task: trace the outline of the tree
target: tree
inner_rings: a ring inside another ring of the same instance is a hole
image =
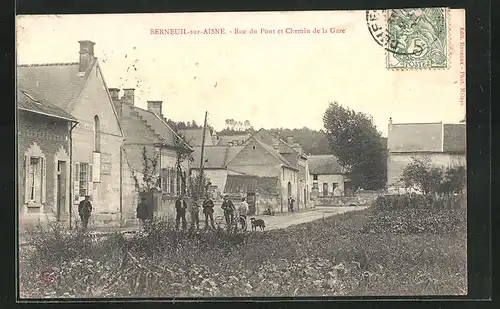
[[[363,113],[358,113],[348,108],[341,107],[338,102],[330,103],[323,117],[325,131],[332,154],[336,156],[340,164],[346,171],[349,175],[353,189],[362,188],[370,190],[375,190],[383,188],[386,183],[386,159],[387,151],[383,144],[382,137],[375,127],[372,117]]]
[[[407,189],[411,189],[420,191],[425,195],[436,195],[441,196],[456,193],[461,193],[465,185],[465,168],[462,166],[450,167],[444,168],[432,166],[430,157],[424,155],[422,156],[416,156],[412,157],[412,162],[407,165],[403,170],[401,179]]]
[[[144,146],[142,150],[142,172],[138,172],[143,176],[140,182],[137,171],[132,171],[132,175],[135,183],[136,190],[139,192],[151,192],[159,187],[159,177],[157,168],[158,166],[159,155],[155,153],[150,159],[146,147]]]
[[[194,162],[194,157],[193,159],[192,153],[186,146],[186,140],[180,132],[175,132],[178,133],[174,137],[174,144],[176,151],[176,171],[178,179],[180,179],[180,183],[182,189],[177,186],[177,193],[178,195],[182,194],[186,194],[186,187],[188,183],[187,174],[188,171],[184,168],[183,163],[187,161],[190,163]]]
[[[251,124],[249,120],[245,120],[244,123],[244,128],[245,130],[249,130],[251,128]]]
[[[201,199],[205,193],[209,192],[210,187],[211,183],[209,179],[205,174],[206,173],[201,173],[197,172],[199,173],[195,173],[190,176],[190,196],[196,199]],[[200,180],[202,184],[202,192],[200,192]]]

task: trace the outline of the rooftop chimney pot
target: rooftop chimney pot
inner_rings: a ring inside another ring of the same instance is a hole
[[[134,93],[135,89],[133,88],[125,88],[127,89],[123,89],[124,92],[123,97],[124,100],[126,104],[127,103],[131,105],[134,105]]]
[[[89,40],[82,40],[77,42],[80,44],[79,59],[79,73],[83,73],[87,72],[90,68],[93,62],[94,56],[94,47],[95,43]]]
[[[162,113],[162,101],[147,101],[147,105],[148,110],[154,113],[161,118],[163,118]]]
[[[109,88],[108,90],[113,101],[114,100],[119,100],[119,95],[120,89],[116,88]]]

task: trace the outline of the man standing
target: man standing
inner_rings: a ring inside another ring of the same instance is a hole
[[[84,200],[82,200],[79,204],[78,209],[79,215],[81,219],[83,227],[85,230],[88,226],[88,222],[92,211],[92,205],[90,201],[90,196],[86,195]]]
[[[234,205],[227,195],[225,195],[224,198],[221,208],[223,209],[225,218],[226,224],[228,231],[230,231],[233,223],[234,221],[234,215],[235,209]]]
[[[191,204],[190,214],[191,216],[191,230],[193,230],[196,226],[196,230],[200,229],[199,228],[199,210],[200,208],[198,198],[194,198],[192,203]]]
[[[176,200],[175,204],[176,212],[176,230],[180,229],[179,228],[180,222],[182,219],[182,227],[183,231],[185,229],[187,224],[185,214],[186,214],[187,204],[184,198],[184,195],[182,195]]]
[[[242,229],[246,229],[246,222],[248,210],[249,208],[245,198],[243,196],[242,201],[238,210],[239,212],[239,217],[244,219],[245,223],[244,225],[242,222],[241,227]]]
[[[213,219],[214,208],[214,204],[208,194],[207,193],[205,200],[203,204],[203,210],[205,217],[205,228],[207,229],[209,226],[208,220],[210,219],[211,225],[212,228],[215,229],[214,218]]]
[[[140,223],[141,227],[145,226],[145,223],[148,218],[149,220],[149,211],[148,206],[146,202],[146,198],[143,196],[141,196],[141,200],[138,205],[137,208],[136,213],[137,211],[137,217],[140,221]]]

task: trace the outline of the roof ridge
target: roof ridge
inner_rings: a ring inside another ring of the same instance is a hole
[[[76,65],[80,63],[78,62],[61,62],[59,63],[41,63],[35,64],[37,63],[31,64],[19,64],[16,66],[23,67],[31,67],[48,66],[52,66],[69,65]]]
[[[421,122],[405,123],[394,123],[391,125],[408,125],[425,124],[443,124],[442,120],[441,122]]]

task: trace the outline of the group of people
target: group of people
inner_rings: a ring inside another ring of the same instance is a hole
[[[191,219],[191,229],[199,229],[199,223],[200,219],[199,216],[200,208],[202,208],[205,219],[205,228],[217,229],[214,222],[214,208],[215,206],[213,201],[208,194],[200,205],[200,200],[196,199],[192,201],[190,209],[188,209],[188,204],[183,194],[175,201],[176,219],[176,230],[180,227],[184,230],[187,226],[186,213],[189,212]],[[222,207],[227,228],[235,226],[235,215],[238,214],[238,217],[244,219],[245,227],[242,222],[242,228],[246,228],[246,219],[248,212],[248,204],[245,198],[243,198],[239,208],[237,209],[226,194],[223,199]]]

